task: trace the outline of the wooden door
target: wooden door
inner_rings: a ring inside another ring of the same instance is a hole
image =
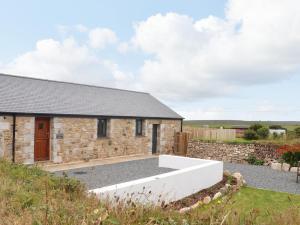
[[[158,130],[158,126],[157,124],[153,124],[152,135],[152,154],[156,154],[157,152],[157,142]]]
[[[35,139],[34,156],[34,160],[37,161],[42,161],[49,160],[49,148],[50,128],[50,119],[45,117],[37,117],[35,120]]]

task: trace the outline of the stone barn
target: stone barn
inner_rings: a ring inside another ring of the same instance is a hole
[[[0,157],[8,159],[18,163],[33,164],[38,161],[46,161],[57,163],[113,157],[128,155],[147,154],[172,153],[174,148],[174,134],[182,129],[182,117],[152,96],[147,93],[88,85],[47,80],[0,74]]]

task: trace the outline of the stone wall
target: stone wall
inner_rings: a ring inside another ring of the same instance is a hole
[[[277,158],[276,154],[276,150],[279,146],[268,144],[236,144],[214,143],[208,143],[197,141],[191,140],[193,141],[189,141],[188,148],[188,156],[206,159],[211,159],[229,162],[240,163],[245,163],[245,159],[251,154],[256,156],[259,160],[260,159],[267,161]]]
[[[171,153],[174,149],[174,144],[175,132],[180,131],[181,124],[181,120],[144,120],[144,132],[142,136],[136,136],[135,131],[136,126],[135,119],[108,119],[108,136],[104,138],[97,138],[97,118],[91,118],[53,117],[50,121],[50,160],[55,163],[69,162],[73,161],[94,159],[136,154],[151,154],[152,150],[152,124],[159,124],[158,139],[158,153]],[[18,116],[16,120],[16,141],[15,145],[16,155],[16,162],[30,164],[34,164],[34,135],[35,117],[20,117]],[[2,116],[0,119],[0,156],[8,159],[12,159],[12,116]]]
[[[50,158],[55,163],[75,161],[87,159],[97,158],[93,156],[94,146],[96,138],[96,119],[76,118],[59,118],[52,118],[51,123],[52,131],[50,131],[51,135],[51,139]]]
[[[33,117],[16,117],[16,121],[15,152],[15,160],[17,163],[32,164],[34,163],[34,142],[35,122],[35,118]]]
[[[180,121],[166,120],[144,120],[144,134],[141,136],[135,136],[135,119],[109,119],[108,122],[107,137],[101,138],[97,138],[97,119],[75,118],[53,118],[53,133],[51,141],[52,143],[52,160],[57,163],[91,159],[112,157],[137,154],[147,154],[151,153],[152,141],[152,124],[159,124],[160,126],[158,137],[158,153],[169,153],[173,151],[174,147],[174,138],[175,132],[180,130]],[[57,138],[57,137],[62,135],[64,138]]]
[[[4,116],[0,116],[0,157],[4,158],[5,159],[11,159],[12,157],[12,126],[13,118],[11,117]]]
[[[16,117],[16,122],[15,145],[15,162],[21,162],[25,164],[32,164],[34,161],[34,117]],[[12,158],[12,154],[13,124],[13,116],[0,116],[0,157],[11,160]]]

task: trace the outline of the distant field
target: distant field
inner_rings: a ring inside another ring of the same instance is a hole
[[[259,123],[263,124],[267,126],[272,125],[280,125],[288,129],[289,130],[293,130],[297,127],[300,127],[300,121],[253,121],[233,120],[185,120],[183,124],[186,126],[199,127],[201,127],[207,125],[212,128],[216,128],[220,127],[229,128],[233,125],[250,125],[255,123]]]

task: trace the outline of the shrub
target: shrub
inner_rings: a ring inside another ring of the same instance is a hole
[[[278,133],[275,132],[272,134],[273,138],[274,139],[278,139],[280,136],[279,137]]]
[[[249,155],[247,159],[245,159],[249,164],[254,165],[263,165],[264,163],[264,161],[256,158],[257,157],[253,155]]]
[[[296,167],[298,165],[298,161],[300,161],[300,152],[294,152],[296,153],[291,152],[287,152],[283,154],[282,157],[283,161],[289,164],[293,167]]]
[[[271,125],[270,124],[269,129],[286,129],[284,128],[280,125]]]
[[[248,140],[257,140],[258,139],[258,135],[257,134],[254,130],[250,129],[249,129],[247,130],[246,130],[244,134],[244,138]]]
[[[300,127],[296,127],[298,128],[295,128],[294,132],[295,132],[296,137],[300,137]]]
[[[282,158],[284,162],[289,163],[293,168],[293,166],[297,166],[298,162],[299,160],[300,162],[300,144],[296,144],[292,145],[286,145],[282,146],[279,148],[277,150],[278,155]]]
[[[266,127],[262,127],[257,130],[257,134],[261,139],[265,139],[268,138],[269,134],[269,129]]]
[[[263,127],[264,126],[258,123],[252,125],[248,128],[251,130],[257,131],[259,129]]]

